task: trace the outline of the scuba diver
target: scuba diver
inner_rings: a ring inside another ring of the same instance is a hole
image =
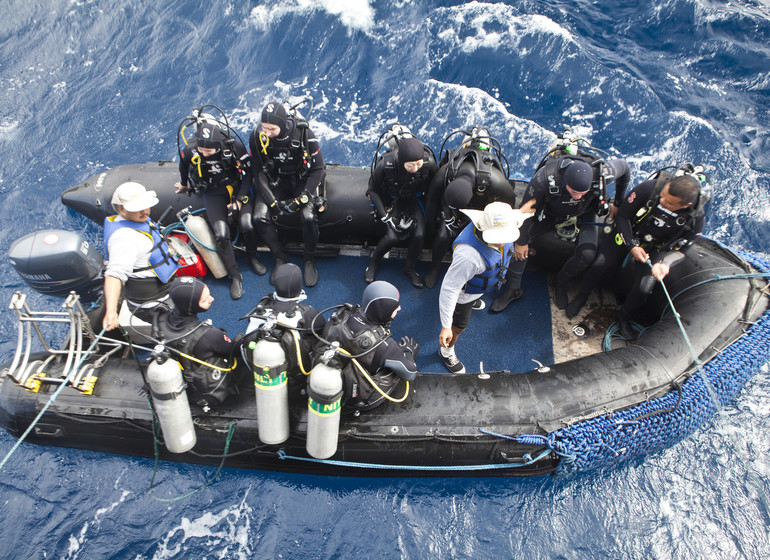
[[[321,338],[323,343],[316,348],[316,356],[320,357],[334,343],[339,343],[340,349],[329,364],[341,368],[343,381],[342,407],[344,411],[357,413],[371,410],[388,400],[396,403],[405,401],[409,393],[408,382],[414,380],[418,371],[416,361],[420,344],[413,338],[404,336],[398,343],[391,337],[388,327],[400,309],[400,296],[398,290],[391,283],[376,280],[364,289],[361,306],[345,304],[333,314],[327,323]],[[397,399],[391,396],[401,380],[407,381],[403,396]]]
[[[238,362],[232,357],[240,344],[240,339],[231,340],[224,330],[211,326],[211,320],[201,321],[196,314],[209,310],[214,300],[206,284],[194,277],[178,277],[170,284],[169,295],[174,307],[159,316],[158,327],[162,342],[166,347],[176,351],[172,353],[182,366],[183,376],[192,392],[192,401],[206,409],[220,404],[231,395],[238,393],[238,385],[240,373],[235,370]]]
[[[554,279],[554,302],[559,309],[565,309],[568,303],[568,283],[590,266],[596,256],[599,230],[598,217],[609,215],[609,221],[613,220],[626,192],[630,179],[630,169],[626,160],[603,158],[597,149],[587,145],[584,140],[573,137],[568,130],[558,137],[557,143],[543,158],[528,185],[522,200],[522,208],[534,208],[535,217],[524,224],[514,247],[515,254],[507,275],[505,292],[491,304],[490,311],[498,313],[522,296],[521,281],[529,254],[529,246],[539,236],[553,232],[559,237],[575,242],[575,248]],[[606,186],[615,181],[615,196],[611,206],[607,201]]]
[[[267,337],[279,343],[288,362],[287,375],[291,390],[295,391],[305,387],[305,377],[310,373],[312,366],[310,354],[314,345],[318,340],[316,333],[321,334],[326,323],[322,314],[309,304],[303,302],[307,297],[302,287],[302,272],[298,266],[292,263],[283,263],[273,273],[274,292],[263,297],[248,315],[249,322],[244,339],[244,348],[252,342]],[[243,359],[251,366],[254,362],[253,355],[251,359]]]
[[[433,151],[410,133],[405,126],[395,124],[380,137],[373,161],[367,194],[374,209],[375,216],[387,226],[386,232],[375,247],[365,271],[365,281],[369,284],[375,280],[378,267],[383,256],[399,242],[409,240],[408,251],[404,272],[416,288],[423,288],[424,282],[416,271],[416,266],[424,241],[426,224],[419,198],[424,196],[437,168]],[[379,157],[383,144],[389,148]]]
[[[237,265],[228,222],[232,213],[239,216],[240,226],[246,240],[247,252],[247,261],[256,274],[265,275],[266,267],[256,259],[256,244],[251,217],[253,204],[250,198],[251,180],[251,165],[249,156],[243,143],[234,137],[223,112],[214,106],[205,106],[202,110],[197,109],[180,123],[178,138],[182,138],[186,145],[180,152],[179,171],[181,180],[175,184],[176,192],[203,193],[206,216],[213,230],[218,253],[231,279],[230,296],[237,301],[243,294],[242,277]],[[201,111],[210,107],[218,109],[222,116],[222,122]],[[195,125],[194,140],[188,144],[183,132],[190,125]]]
[[[513,254],[513,242],[518,238],[520,225],[532,215],[513,209],[508,203],[494,202],[487,205],[483,211],[468,209],[460,210],[471,220],[455,240],[451,264],[443,280],[439,297],[439,312],[441,327],[439,335],[439,355],[446,368],[453,373],[465,373],[465,367],[456,354],[455,345],[460,335],[468,326],[472,311],[483,294],[497,290],[504,281],[506,272]]]
[[[319,235],[318,214],[326,208],[323,195],[325,168],[319,142],[307,122],[296,110],[297,105],[287,110],[284,104],[274,101],[265,106],[261,115],[261,121],[252,132],[249,139],[249,147],[254,167],[253,172],[254,191],[257,198],[254,214],[254,224],[275,257],[275,269],[288,261],[274,222],[278,217],[299,213],[302,223],[304,251],[304,278],[306,286],[311,287],[318,282],[318,273],[315,264],[315,253]]]
[[[150,209],[159,202],[155,191],[147,191],[141,183],[130,181],[116,187],[110,202],[117,214],[104,219],[104,247],[108,261],[104,273],[104,309],[103,326],[107,331],[119,327],[118,310],[122,293],[129,308],[136,317],[147,322],[153,322],[158,304],[168,297],[169,284],[177,272],[179,265],[169,251],[169,247],[157,225],[150,220]]]
[[[516,199],[513,187],[508,179],[508,164],[498,141],[492,137],[486,128],[475,126],[470,130],[458,130],[449,134],[442,143],[439,168],[429,188],[427,204],[427,224],[433,231],[432,259],[430,269],[425,278],[425,285],[431,289],[437,284],[444,255],[450,250],[453,241],[468,224],[470,220],[458,210],[464,208],[482,210],[491,202],[502,201],[514,208]],[[461,147],[443,152],[447,141],[458,134],[464,135]]]
[[[612,232],[602,237],[597,258],[583,276],[578,293],[567,306],[566,312],[570,318],[577,315],[593,289],[609,271],[618,271],[628,254],[633,260],[633,286],[614,316],[620,332],[628,341],[636,338],[630,320],[652,291],[656,282],[662,281],[673,267],[685,258],[684,252],[703,231],[708,200],[706,181],[702,166],[695,167],[689,164],[676,168],[666,168],[656,172],[633,189],[620,206]]]

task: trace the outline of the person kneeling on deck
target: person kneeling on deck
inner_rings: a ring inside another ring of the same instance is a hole
[[[456,355],[455,345],[460,334],[467,328],[474,303],[485,293],[497,290],[502,284],[513,253],[513,243],[519,237],[519,228],[526,218],[532,216],[519,210],[513,210],[508,203],[494,202],[487,205],[483,211],[467,209],[460,210],[472,220],[454,241],[452,262],[443,280],[439,297],[439,309],[441,328],[439,335],[439,354],[446,368],[453,373],[465,373],[465,366]]]
[[[194,277],[180,277],[173,281],[169,289],[169,295],[173,306],[168,312],[159,314],[158,327],[163,344],[172,351],[172,355],[181,365],[184,378],[192,392],[190,400],[206,409],[220,404],[229,396],[238,392],[239,372],[234,371],[237,363],[233,356],[240,343],[238,339],[234,341],[229,338],[224,330],[212,326],[210,320],[200,321],[197,314],[208,310],[214,300],[207,285]]]
[[[656,281],[660,282],[667,276],[671,268],[686,258],[683,252],[703,230],[708,197],[700,187],[700,182],[705,180],[705,176],[697,174],[698,179],[691,173],[676,176],[662,170],[654,177],[637,185],[620,206],[613,232],[602,238],[597,258],[583,276],[577,296],[568,304],[566,311],[569,317],[577,315],[593,289],[607,272],[619,270],[628,254],[633,260],[633,287],[614,316],[620,332],[628,341],[634,339],[636,334],[630,322],[633,313],[641,307],[655,286]],[[680,169],[676,173],[684,173],[686,169]]]
[[[266,337],[271,337],[279,342],[286,356],[289,390],[299,390],[305,387],[305,376],[309,375],[312,365],[310,354],[313,347],[318,340],[317,334],[322,332],[326,323],[324,317],[312,306],[303,302],[307,297],[302,287],[303,278],[301,269],[293,263],[283,263],[275,269],[273,282],[275,289],[273,293],[263,297],[248,315],[249,323],[243,340],[247,347],[253,342]],[[252,356],[248,363],[253,363]]]
[[[169,283],[180,267],[171,255],[168,246],[157,225],[150,220],[150,209],[159,202],[155,191],[147,191],[143,185],[137,182],[127,182],[118,186],[112,196],[111,203],[117,215],[107,217],[104,222],[104,246],[108,261],[104,275],[104,290],[105,312],[102,325],[107,331],[119,327],[118,311],[124,284],[126,289],[124,295],[129,307],[137,318],[151,323],[156,314],[154,308],[168,297]]]
[[[364,289],[361,306],[346,304],[332,315],[323,332],[323,344],[315,349],[317,358],[334,342],[340,343],[341,352],[333,359],[343,372],[343,410],[361,412],[369,411],[388,400],[392,402],[403,402],[408,395],[409,387],[408,382],[402,397],[391,397],[401,380],[410,381],[415,379],[417,372],[416,361],[420,344],[412,337],[404,337],[398,342],[390,336],[389,325],[401,308],[399,291],[391,284],[384,281],[375,281]]]

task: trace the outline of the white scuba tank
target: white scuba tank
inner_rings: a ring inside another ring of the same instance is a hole
[[[323,363],[318,363],[311,372],[308,387],[308,412],[306,449],[309,455],[318,459],[325,459],[335,455],[337,448],[341,412],[342,388],[342,374],[340,370]]]
[[[206,263],[213,276],[218,279],[227,276],[227,271],[220,257],[216,251],[207,247],[216,247],[216,241],[212,231],[208,223],[204,218],[194,215],[188,215],[184,221],[186,229],[191,233],[192,242]]]
[[[159,420],[166,447],[171,453],[182,453],[188,451],[194,447],[197,440],[184,381],[179,363],[162,355],[163,347],[156,347],[156,352],[159,356],[151,361],[147,370],[147,379],[150,385],[153,404],[154,409]]]
[[[258,429],[260,441],[266,444],[279,444],[287,440],[289,436],[289,420],[287,370],[287,362],[285,353],[279,342],[265,339],[261,339],[255,343],[252,349],[252,361],[254,368],[254,384],[256,396]]]

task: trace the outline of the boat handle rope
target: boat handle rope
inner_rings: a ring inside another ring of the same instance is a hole
[[[15,443],[0,463],[0,471],[8,460],[37,424],[48,409],[55,401],[58,396],[72,378],[80,369],[95,347],[100,341],[106,330],[103,328],[94,340],[89,348],[81,357],[76,367],[71,370],[59,386],[54,392],[35,418],[21,436]]]
[[[301,461],[318,463],[337,466],[369,469],[386,470],[425,471],[476,471],[519,468],[530,465],[545,458],[551,453],[551,449],[547,449],[535,458],[529,458],[526,463],[514,464],[510,463],[488,464],[466,465],[435,465],[431,466],[421,465],[400,465],[354,462],[306,457],[292,456],[287,454],[283,449],[276,452],[279,459],[291,459]]]
[[[703,381],[710,398],[714,404],[718,415],[723,415],[723,406],[710,381],[703,370],[703,364],[697,356],[680,318],[680,314],[676,309],[665,284],[662,279],[659,282],[667,299],[680,330],[692,356],[693,360],[697,367],[696,372]],[[759,478],[755,471],[750,468],[750,464],[744,449],[739,443],[735,435],[728,431],[727,438],[732,444],[735,450],[737,455],[743,463],[748,479],[754,486],[766,513],[770,513],[770,501],[765,490],[765,486]],[[645,261],[652,269],[652,264],[649,258]],[[761,274],[757,276],[768,276],[768,274]],[[735,277],[740,277],[748,275],[737,275]]]

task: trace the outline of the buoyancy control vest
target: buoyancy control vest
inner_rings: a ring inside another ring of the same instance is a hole
[[[193,147],[189,147],[184,150],[184,156],[189,157],[188,182],[193,192],[204,192],[217,189],[222,190],[228,187],[237,190],[243,175],[243,163],[232,149],[228,147],[223,147],[215,155],[208,157],[203,156]]]
[[[262,168],[266,175],[274,180],[281,176],[289,176],[302,182],[309,176],[311,164],[308,135],[309,126],[306,120],[295,117],[289,117],[286,122],[295,124],[287,141],[277,142],[270,138],[263,132],[259,131],[256,140],[257,144],[256,155],[259,159]]]
[[[157,324],[161,338],[166,346],[184,354],[173,356],[180,364],[185,381],[193,391],[193,401],[202,406],[217,406],[230,396],[237,393],[237,376],[233,370],[234,358],[219,356],[213,356],[203,361],[214,366],[213,368],[189,359],[188,355],[194,357],[194,348],[199,341],[211,328],[224,333],[225,331],[212,326],[210,320],[192,323],[181,331],[172,329],[169,325],[168,318],[169,311],[165,311],[159,314]]]
[[[487,245],[479,236],[480,234],[471,223],[463,229],[453,243],[453,248],[460,244],[467,244],[476,250],[483,258],[486,269],[466,282],[463,290],[469,294],[479,294],[496,290],[503,282],[511,259],[513,255],[513,243],[509,243],[498,249]]]
[[[398,164],[398,149],[392,149],[385,152],[377,163],[378,164],[382,163],[383,169],[383,177],[386,190],[386,194],[392,201],[404,195],[414,195],[414,192],[404,192],[409,185],[400,184],[397,180]],[[430,166],[424,165],[413,176],[410,184],[415,186],[424,185],[426,189],[432,176]],[[435,158],[432,151],[427,145],[423,145],[423,160],[426,164]]]
[[[394,372],[386,368],[376,367],[373,363],[377,346],[390,337],[390,331],[383,326],[371,323],[361,312],[360,306],[346,305],[334,313],[325,327],[323,337],[327,341],[335,341],[363,367],[382,392],[390,396],[400,381],[400,377]],[[342,371],[343,383],[343,407],[347,410],[367,411],[373,409],[385,400],[369,382],[350,358],[338,354],[334,359]],[[361,329],[354,329],[349,325],[351,321]]]
[[[706,190],[700,187],[697,199],[691,206],[672,212],[665,210],[659,206],[660,194],[668,182],[675,177],[675,173],[664,170],[660,170],[653,175],[650,180],[655,179],[655,184],[652,194],[644,206],[637,213],[632,222],[632,227],[636,242],[642,245],[652,245],[659,249],[664,248],[674,248],[678,242],[691,233],[696,222],[706,214],[709,198]],[[696,177],[700,184],[705,182]]]
[[[475,147],[468,146],[459,148],[453,151],[448,151],[442,159],[441,165],[449,164],[446,169],[445,184],[451,182],[458,174],[463,163],[470,160],[474,167],[474,196],[485,195],[490,190],[501,191],[505,189],[511,189],[500,161],[489,152],[484,152]],[[496,195],[498,200],[505,200],[504,193],[500,192]],[[501,178],[506,181],[503,185]],[[499,174],[493,171],[497,170]]]
[[[149,266],[132,270],[136,273],[150,269],[164,284],[170,280],[180,267],[170,252],[169,247],[157,226],[149,220],[141,223],[123,219],[117,221],[118,215],[105,217],[104,226],[104,242],[105,250],[109,261],[109,241],[112,235],[120,228],[130,228],[152,239],[153,245],[148,258]]]

